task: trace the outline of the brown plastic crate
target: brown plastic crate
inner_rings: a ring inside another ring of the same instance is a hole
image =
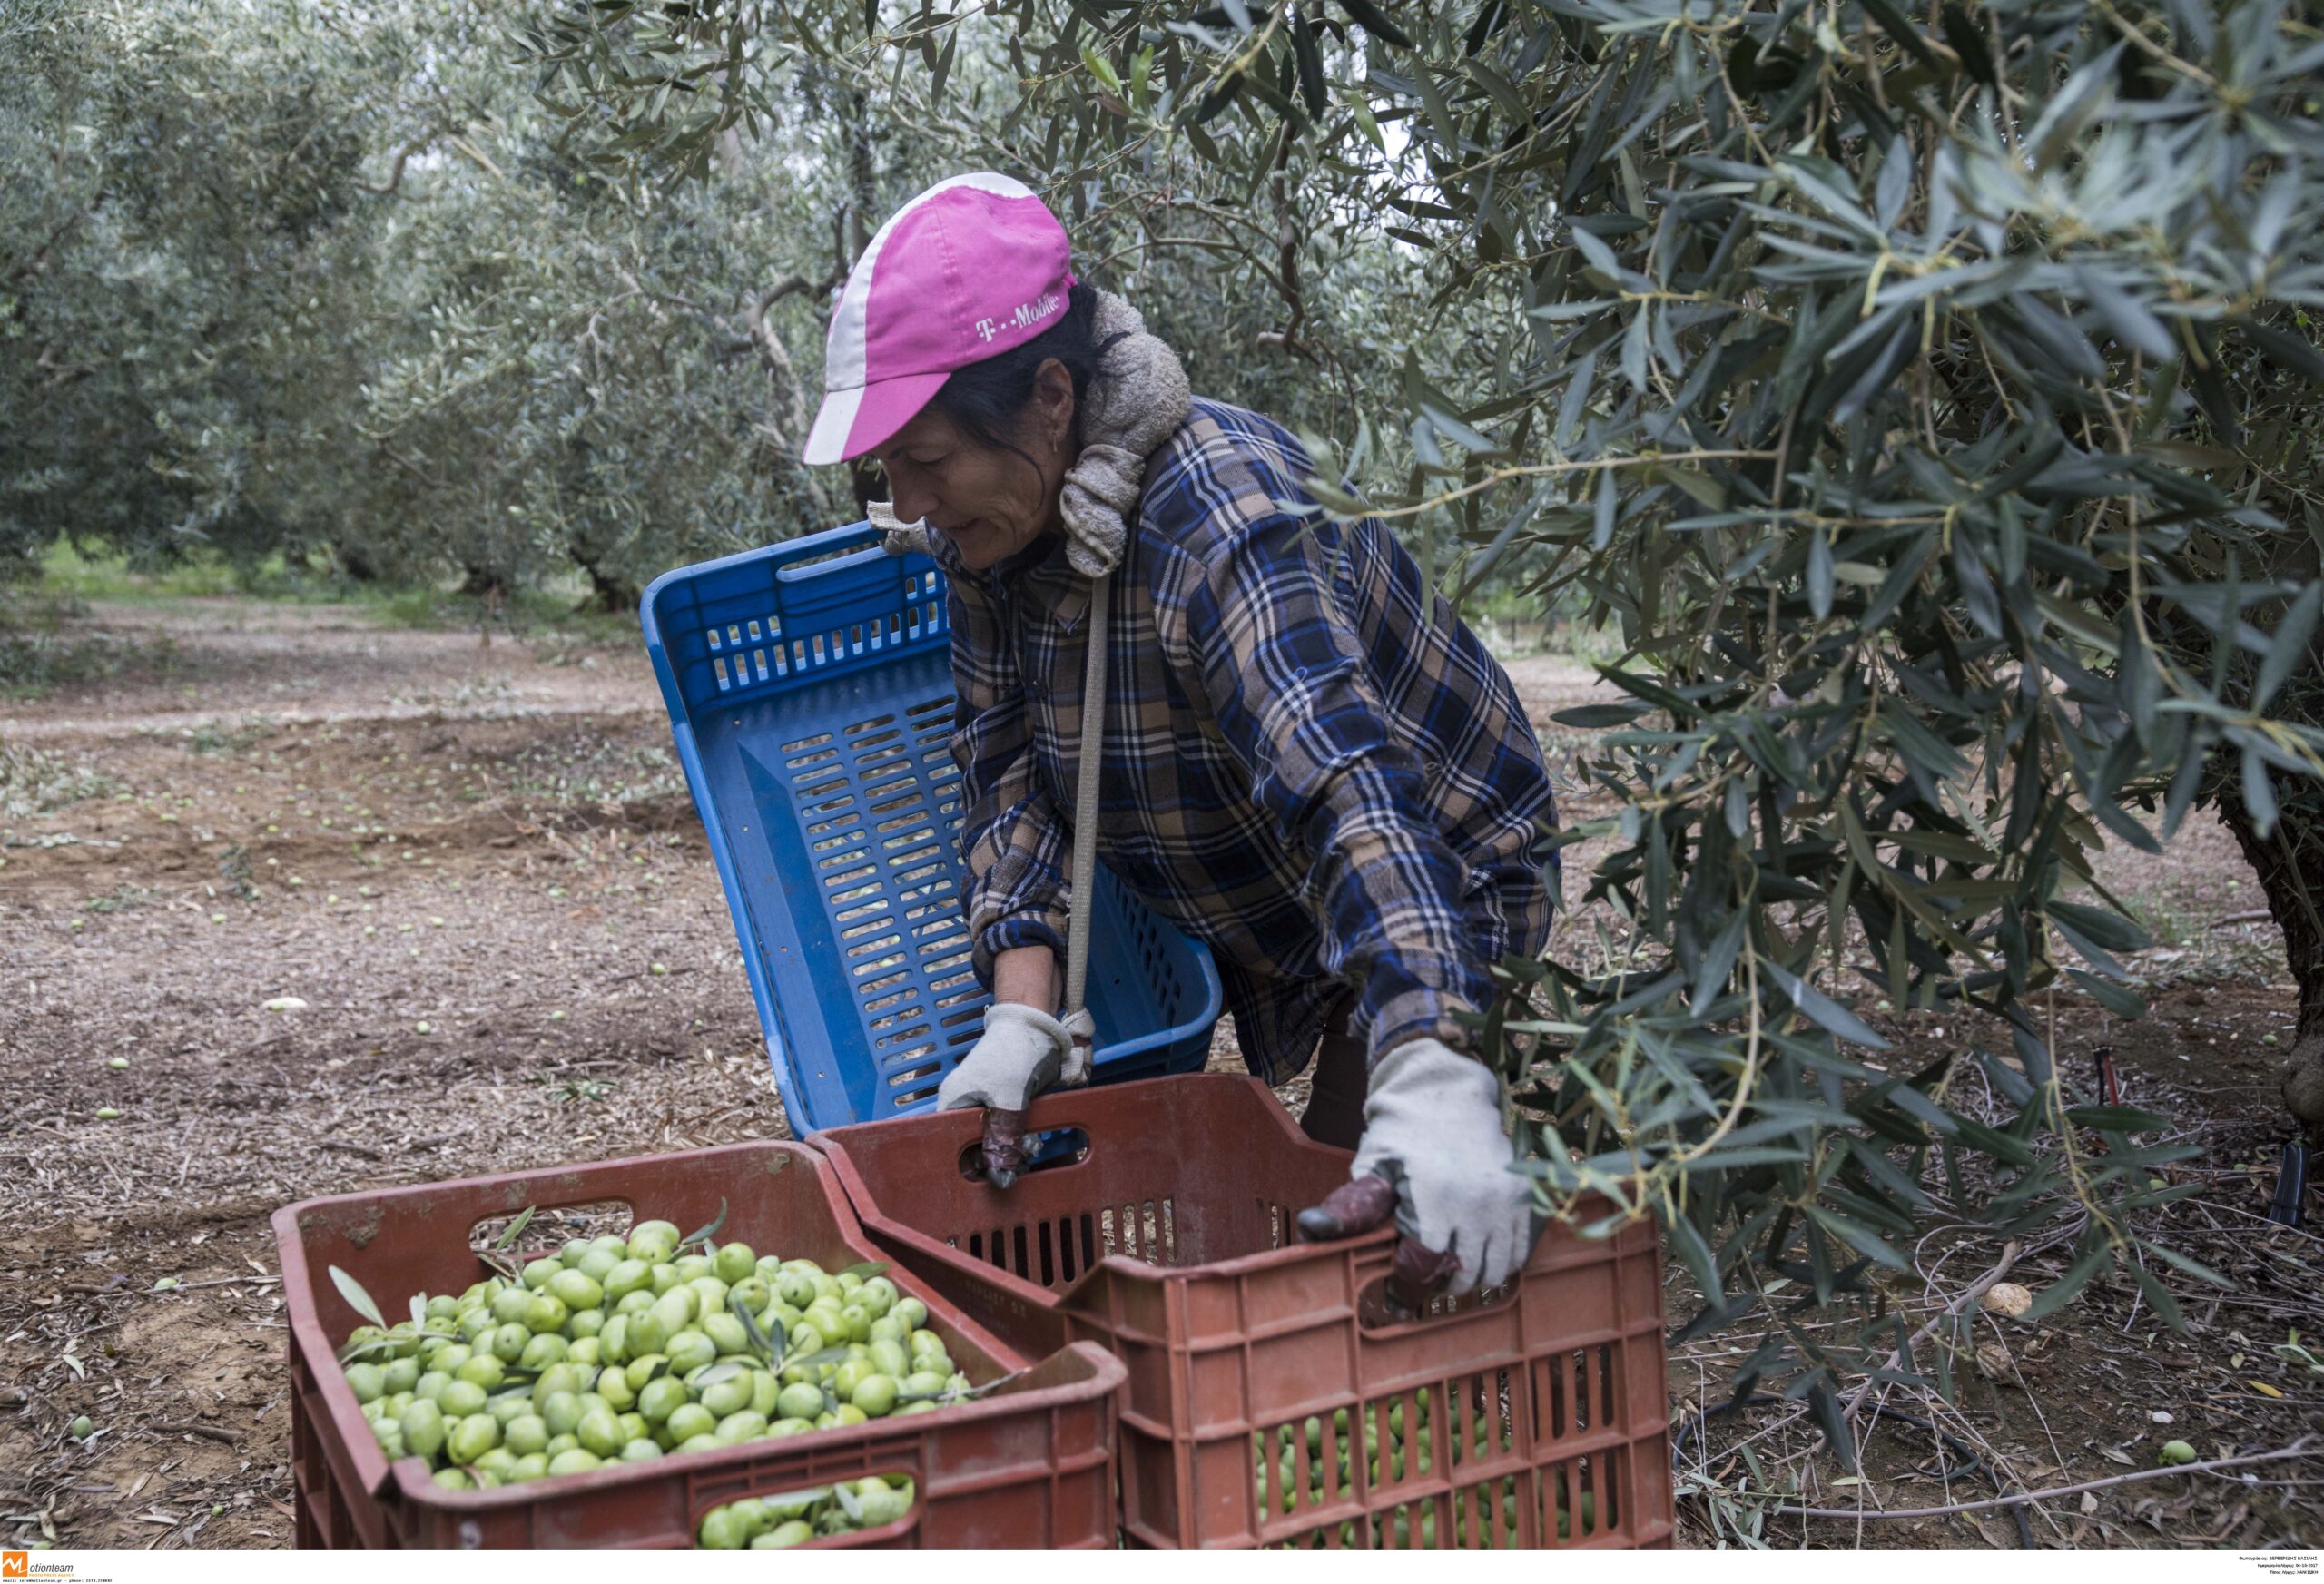
[[[273,1219],[290,1315],[293,1468],[302,1547],[681,1547],[692,1544],[703,1514],[723,1502],[874,1473],[908,1472],[917,1486],[913,1509],[894,1525],[817,1543],[839,1546],[1089,1548],[1114,1545],[1114,1412],[1124,1368],[1095,1346],[1061,1351],[989,1396],[934,1412],[678,1456],[487,1491],[437,1487],[421,1459],[387,1463],[335,1359],[335,1347],[360,1320],[327,1276],[334,1264],[353,1274],[393,1318],[411,1293],[456,1294],[488,1274],[468,1245],[472,1227],[522,1209],[625,1203],[636,1215],[704,1225],[728,1205],[724,1237],[836,1269],[880,1257],[856,1223],[820,1156],[796,1144],[768,1142],[314,1200],[279,1210]],[[1023,1369],[1024,1360],[900,1267],[891,1276],[930,1307],[929,1323],[972,1379]]]
[[[1395,1248],[1393,1228],[1320,1246],[1298,1243],[1294,1217],[1346,1179],[1351,1155],[1309,1142],[1256,1079],[1197,1074],[1059,1094],[1035,1102],[1031,1128],[1081,1130],[1083,1157],[1031,1172],[1004,1194],[964,1173],[981,1132],[980,1112],[931,1113],[818,1134],[862,1224],[883,1251],[1013,1345],[1037,1352],[1078,1340],[1103,1343],[1129,1370],[1120,1442],[1123,1524],[1133,1541],[1168,1548],[1417,1543],[1431,1513],[1437,1540],[1460,1545],[1629,1547],[1668,1544],[1672,1531],[1659,1238],[1648,1220],[1597,1243],[1553,1227],[1511,1290],[1446,1304],[1416,1322],[1392,1319],[1382,1292]],[[1401,1475],[1386,1453],[1377,1487],[1358,1458],[1339,1480],[1340,1409],[1351,1450],[1360,1431],[1406,1454]],[[1422,1388],[1435,1401],[1427,1472],[1395,1422],[1413,1423]],[[1282,1451],[1285,1426],[1304,1444],[1310,1416],[1321,1420],[1321,1451]]]

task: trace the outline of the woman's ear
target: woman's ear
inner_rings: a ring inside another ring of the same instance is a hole
[[[1068,448],[1074,426],[1077,407],[1071,375],[1061,361],[1053,358],[1043,360],[1034,376],[1033,406],[1044,444],[1060,455]]]

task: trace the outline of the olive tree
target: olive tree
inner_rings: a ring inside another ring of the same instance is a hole
[[[814,143],[734,151],[715,182],[669,194],[619,182],[559,142],[563,125],[514,74],[497,8],[422,0],[358,6],[277,1],[229,8],[186,0],[85,6],[13,0],[0,6],[0,152],[12,175],[0,194],[0,565],[21,575],[60,534],[148,559],[202,552],[249,566],[276,556],[394,582],[458,577],[492,595],[579,569],[608,607],[629,605],[646,578],[674,564],[793,534],[847,508],[846,493],[797,464],[805,399],[798,364],[821,334],[812,301],[847,249],[824,217],[824,198],[847,174]]]
[[[1561,717],[1596,733],[1586,773],[1620,798],[1610,852],[1581,883],[1626,923],[1596,962],[1515,963],[1490,1036],[1538,1117],[1542,1188],[1569,1215],[1591,1193],[1661,1213],[1718,1324],[1750,1307],[1777,1272],[1827,1303],[1907,1265],[1909,1239],[1938,1215],[2070,1240],[2070,1268],[2038,1301],[2046,1309],[2117,1268],[2175,1321],[2143,1212],[2192,1189],[2152,1186],[2158,1118],[2093,1102],[2055,1060],[2061,1016],[2141,1012],[2123,957],[2144,942],[2094,869],[2105,843],[2153,849],[2200,806],[2216,809],[2258,865],[2301,989],[2294,1108],[2324,1125],[2324,682],[2319,682],[2316,310],[2324,283],[2313,83],[2324,55],[2306,12],[2279,4],[2142,0],[1482,0],[1477,4],[1088,5],[1012,0],[963,11],[698,0],[683,6],[556,4],[523,36],[547,94],[606,155],[679,181],[774,114],[781,73],[812,61],[959,152],[1031,177],[1102,254],[1183,292],[1163,259],[1194,254],[1217,282],[1188,327],[1271,319],[1238,368],[1256,392],[1352,376],[1315,445],[1322,509],[1457,536],[1472,552],[1452,588],[1487,571],[1580,599],[1622,639],[1610,701]],[[1905,1341],[1895,1319],[1835,1345],[1782,1323],[1741,1379],[1786,1374],[1845,1443],[1833,1382]],[[1351,239],[1390,243],[1421,284],[1409,315],[1320,315],[1311,286]],[[1864,997],[1978,1011],[1996,1037],[1909,1071],[1854,1006]],[[2000,1112],[1959,1100],[1980,1071]]]

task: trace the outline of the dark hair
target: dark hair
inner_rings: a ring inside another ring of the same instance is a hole
[[[1070,290],[1059,321],[1031,339],[1007,351],[953,371],[925,409],[947,418],[964,437],[980,446],[1010,451],[1030,463],[1034,460],[1011,440],[1033,396],[1037,370],[1051,358],[1062,364],[1071,379],[1078,417],[1090,380],[1101,369],[1106,354],[1125,336],[1119,334],[1099,340],[1095,327],[1098,293],[1095,288],[1078,281]]]

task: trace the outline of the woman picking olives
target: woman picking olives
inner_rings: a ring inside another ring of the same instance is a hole
[[[1034,192],[1009,177],[979,172],[938,182],[889,220],[854,266],[830,322],[823,402],[804,450],[810,464],[875,457],[892,487],[891,547],[924,548],[948,574],[967,913],[977,972],[993,992],[980,1040],[940,1086],[940,1105],[1018,1114],[1045,1087],[1087,1078],[1087,1015],[1059,1018],[1060,966],[1076,896],[1068,878],[1090,629],[1106,632],[1096,809],[1097,852],[1130,891],[1214,953],[1249,1070],[1277,1086],[1315,1064],[1305,1131],[1356,1152],[1350,1189],[1301,1221],[1310,1235],[1362,1230],[1393,1210],[1407,1244],[1434,1254],[1454,1293],[1505,1281],[1530,1254],[1535,1232],[1528,1179],[1512,1169],[1499,1085],[1462,1018],[1490,1004],[1489,963],[1545,948],[1553,900],[1552,800],[1544,761],[1507,676],[1381,523],[1295,515],[1313,465],[1291,435],[1262,416],[1190,395],[1177,359],[1121,300],[1074,280],[1067,234]]]

